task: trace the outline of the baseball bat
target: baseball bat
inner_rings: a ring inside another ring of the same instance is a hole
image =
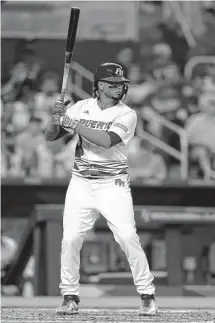
[[[64,101],[65,94],[66,92],[68,79],[73,55],[76,37],[76,34],[78,26],[79,16],[80,12],[80,8],[72,7],[71,9],[69,25],[68,30],[66,47],[65,54],[64,67],[62,83],[60,97],[60,101]]]

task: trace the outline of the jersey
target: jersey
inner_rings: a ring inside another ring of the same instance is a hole
[[[98,136],[100,131],[111,131],[119,135],[122,141],[114,146],[113,146],[108,149],[95,145],[79,135],[78,134],[76,140],[75,161],[72,173],[78,176],[89,178],[105,178],[108,176],[112,176],[120,174],[128,174],[128,146],[134,135],[137,121],[137,117],[136,112],[120,101],[119,103],[109,108],[103,110],[98,106],[97,99],[93,98],[78,101],[75,105],[68,107],[66,114],[70,117],[79,117],[81,123],[87,127],[98,130]]]

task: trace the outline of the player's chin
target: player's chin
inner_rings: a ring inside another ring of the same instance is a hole
[[[122,92],[118,93],[120,92],[117,93],[113,95],[113,99],[118,100],[120,100],[122,96]]]

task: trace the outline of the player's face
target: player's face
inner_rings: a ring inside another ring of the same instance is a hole
[[[107,97],[111,99],[118,100],[121,98],[124,86],[124,83],[114,83],[106,82],[106,81],[101,83],[103,83],[103,92],[106,96]]]

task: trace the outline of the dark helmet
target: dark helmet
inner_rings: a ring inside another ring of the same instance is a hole
[[[94,74],[93,90],[92,94],[93,98],[98,97],[98,81],[104,81],[116,83],[122,83],[123,85],[123,89],[122,94],[120,100],[126,96],[128,89],[128,84],[126,84],[130,81],[125,77],[125,72],[122,66],[118,64],[112,63],[102,63],[96,70]]]
[[[118,64],[112,63],[102,63],[96,70],[94,76],[94,82],[101,81],[105,81],[112,82],[117,83],[115,82],[123,83],[127,83],[130,81],[126,78],[125,77],[125,72],[122,66]]]

